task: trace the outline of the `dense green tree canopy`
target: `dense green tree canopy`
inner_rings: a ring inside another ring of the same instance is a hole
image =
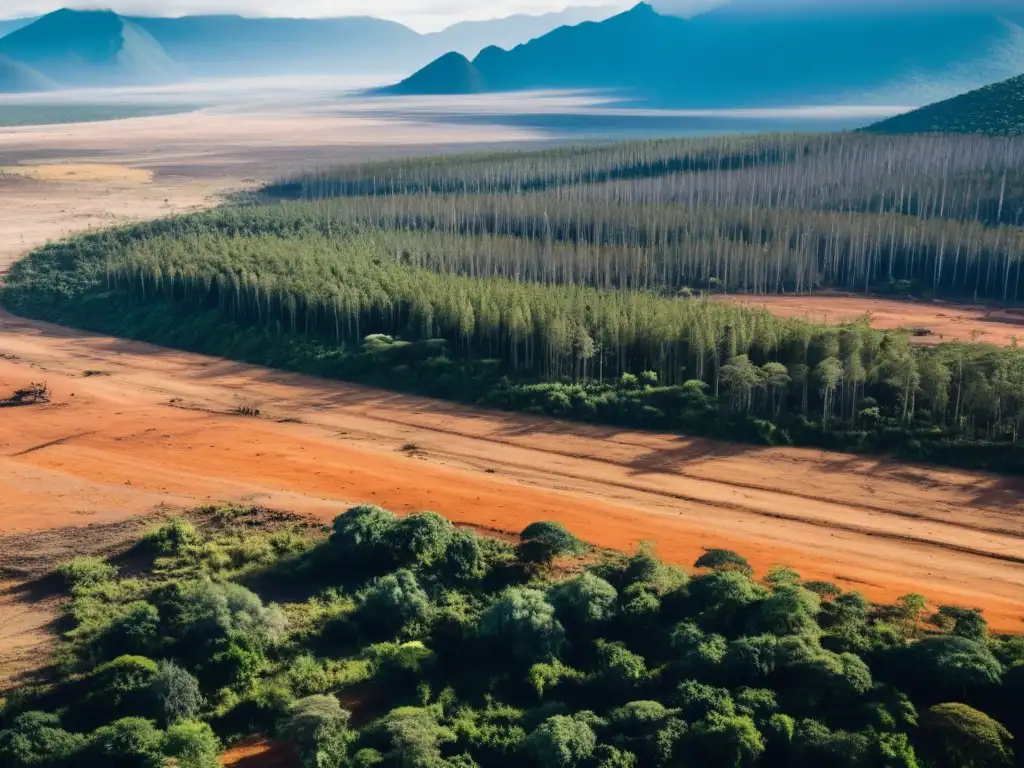
[[[796,572],[779,566],[757,580],[733,554],[718,557],[693,577],[658,560],[648,546],[630,557],[573,546],[552,569],[521,562],[514,544],[452,529],[431,514],[399,519],[378,508],[363,507],[338,517],[328,535],[301,519],[267,524],[262,510],[205,511],[191,516],[189,545],[164,551],[140,546],[129,578],[96,559],[67,570],[69,632],[60,640],[54,677],[40,686],[17,689],[0,702],[0,764],[5,768],[154,768],[215,768],[222,748],[254,733],[268,736],[284,761],[314,768],[670,768],[693,765],[705,768],[993,768],[1014,765],[1024,725],[1018,701],[1024,688],[1024,641],[991,633],[977,611],[952,605],[926,616],[927,601],[909,593],[892,605],[874,605],[860,595],[804,582]],[[109,637],[130,618],[155,614],[159,629],[145,655],[118,655]],[[572,542],[569,532],[540,525],[541,535]]]

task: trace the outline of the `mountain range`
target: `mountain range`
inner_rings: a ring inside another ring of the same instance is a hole
[[[806,0],[733,0],[688,19],[662,14],[646,3],[602,21],[561,28],[511,49],[489,46],[472,59],[447,54],[384,93],[432,94],[539,89],[603,89],[652,104],[706,108],[856,103],[861,104],[922,104],[1024,72],[1024,2],[1001,0],[895,0],[885,3],[876,0],[817,2]]]
[[[986,87],[882,121],[866,128],[864,132],[891,133],[977,133],[1001,136],[1024,136],[1024,74]]]
[[[360,75],[409,72],[451,49],[473,56],[492,43],[511,47],[565,24],[606,18],[616,12],[616,6],[572,7],[563,12],[533,16],[518,15],[496,20],[460,23],[439,32],[424,35],[400,24],[371,17],[309,18],[249,18],[232,15],[211,15],[162,18],[121,16],[110,11],[84,11],[60,10],[39,18],[0,22],[0,56],[19,64],[21,73],[34,71],[46,79],[63,86],[157,83],[194,78],[302,74]],[[11,74],[0,79],[0,91],[10,90]]]

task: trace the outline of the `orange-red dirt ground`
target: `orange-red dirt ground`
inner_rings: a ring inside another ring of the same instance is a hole
[[[372,501],[401,513],[432,508],[459,522],[513,532],[538,519],[560,520],[588,542],[629,550],[642,540],[655,540],[662,557],[689,565],[708,547],[729,547],[747,555],[759,570],[785,562],[809,577],[833,580],[881,601],[917,590],[938,601],[981,607],[995,629],[1024,632],[1024,523],[1020,480],[804,449],[771,449],[557,422],[521,415],[488,412],[238,364],[3,316],[0,324],[0,393],[37,380],[47,382],[55,395],[50,405],[3,409],[0,418],[0,533],[42,530],[77,522],[109,522],[162,507],[176,508],[216,501],[252,502],[330,518],[355,502]],[[260,408],[259,419],[230,415],[241,404]]]
[[[915,337],[914,342],[930,344],[955,341],[967,342],[975,341],[1007,346],[1016,338],[1024,342],[1024,310],[957,304],[936,300],[889,299],[830,293],[810,295],[730,296],[726,300],[762,308],[782,317],[800,317],[819,322],[838,323],[868,317],[872,326],[881,329],[925,329],[929,334]]]

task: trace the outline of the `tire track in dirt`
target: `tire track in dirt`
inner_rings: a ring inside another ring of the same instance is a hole
[[[70,435],[52,440],[24,449],[13,454],[11,454],[11,458],[17,458],[51,447],[64,444],[74,439],[90,435],[95,434],[95,430],[91,432],[84,432]]]
[[[689,502],[705,504],[709,506],[742,509],[753,514],[767,514],[752,505],[718,503],[695,495],[669,492],[639,484],[623,483],[605,479],[604,484],[642,493],[650,493]],[[850,501],[845,501],[843,506],[868,513],[875,513],[921,521],[931,519],[926,515],[903,511],[887,507]],[[513,447],[521,447],[520,443],[513,440],[475,435],[454,429],[431,425],[422,429],[445,435]],[[618,467],[622,465],[593,454],[559,450],[553,447],[531,447],[532,450],[556,456],[593,462]],[[1024,539],[1024,531],[996,526],[980,525],[958,520],[957,527]],[[776,494],[778,490],[767,485],[727,479],[720,479],[716,483],[734,488]],[[833,504],[835,500],[819,495],[788,489],[787,496],[820,504]],[[418,425],[412,422],[364,414],[365,418],[384,423],[406,427]],[[547,466],[544,473],[579,480],[588,480],[586,476],[558,472]],[[674,475],[704,483],[704,478],[684,470],[677,470]],[[536,468],[504,461],[503,466],[526,470]],[[778,515],[770,515],[780,519],[807,520],[799,515]],[[980,551],[949,545],[952,550],[986,554]],[[1024,563],[1024,557],[1006,556],[1008,562]],[[848,527],[851,531],[869,533],[871,529],[864,527]],[[902,540],[935,543],[922,539],[888,536]],[[643,445],[619,440],[621,444],[644,449]],[[456,453],[445,453],[454,458],[468,458]],[[306,423],[316,424],[316,420],[310,420]],[[199,409],[210,413],[210,409]]]

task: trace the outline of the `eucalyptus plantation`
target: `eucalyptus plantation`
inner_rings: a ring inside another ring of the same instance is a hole
[[[829,135],[647,142],[539,152],[426,159],[334,169],[271,186],[264,200],[82,237],[42,248],[12,268],[0,298],[14,311],[266,363],[544,413],[755,440],[901,452],[932,459],[1017,470],[1024,469],[1017,446],[1024,421],[1024,350],[979,344],[916,345],[912,330],[882,332],[863,322],[829,325],[790,319],[716,300],[721,292],[802,293],[833,289],[933,293],[1012,303],[1018,298],[1024,245],[1024,140],[966,137],[896,137]]]

